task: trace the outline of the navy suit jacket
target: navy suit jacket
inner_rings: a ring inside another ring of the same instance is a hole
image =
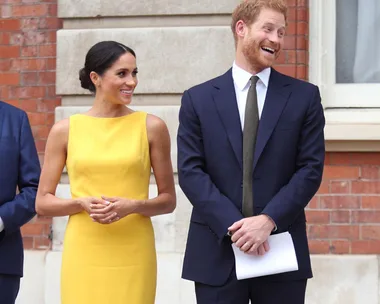
[[[0,234],[0,274],[23,275],[23,247],[20,227],[29,221],[35,214],[35,200],[40,174],[40,166],[38,157],[28,118],[25,112],[17,108],[0,101],[0,217],[2,218],[5,228]],[[18,187],[19,193],[15,194]]]
[[[231,69],[223,75],[185,91],[183,96],[179,116],[179,126],[177,139],[178,149],[178,170],[179,184],[193,206],[183,267],[183,278],[214,286],[223,285],[227,280],[234,266],[234,257],[230,240],[226,235],[228,227],[242,218],[242,133]],[[266,214],[272,218],[278,227],[276,233],[289,231],[294,241],[299,267],[298,271],[264,277],[271,280],[292,280],[312,277],[306,230],[305,207],[317,191],[321,182],[323,170],[325,149],[323,132],[325,121],[318,88],[312,84],[289,77],[272,69],[264,106],[259,125],[253,165],[253,190],[255,215]]]

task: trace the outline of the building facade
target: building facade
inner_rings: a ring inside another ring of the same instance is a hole
[[[102,40],[117,40],[136,50],[139,70],[139,81],[132,107],[160,116],[168,125],[172,142],[172,161],[176,172],[176,135],[181,94],[185,89],[224,72],[232,65],[234,54],[233,37],[229,26],[231,13],[239,0],[208,0],[196,1],[174,0],[146,1],[116,0],[112,1],[98,0],[5,0],[0,3],[0,99],[24,109],[28,112],[41,162],[48,132],[55,121],[86,110],[92,104],[92,96],[79,87],[78,72],[83,65],[86,52],[95,43]],[[285,48],[275,68],[288,75],[313,82],[320,87],[326,118],[326,161],[323,181],[319,191],[307,208],[308,234],[314,272],[314,277],[308,285],[307,304],[327,303],[336,304],[379,303],[380,203],[380,52],[380,43],[371,31],[380,25],[373,16],[377,9],[376,0],[288,0],[289,10],[288,27]],[[49,218],[37,217],[22,228],[26,251],[25,274],[17,304],[59,304],[59,281],[62,244],[67,218]],[[178,207],[174,213],[153,218],[158,255],[158,280],[157,303],[195,303],[192,283],[180,279],[182,261],[191,206],[177,184]],[[56,194],[61,197],[70,197],[70,190],[67,175],[64,171]],[[156,191],[155,182],[152,176],[150,193],[153,197]]]

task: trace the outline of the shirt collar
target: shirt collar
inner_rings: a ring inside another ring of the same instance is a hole
[[[243,69],[236,65],[235,61],[233,64],[232,71],[232,76],[235,83],[239,89],[239,90],[243,91],[249,83],[252,76],[252,74]],[[269,82],[269,80],[271,72],[271,68],[269,67],[260,72],[256,75],[265,86],[267,89]]]

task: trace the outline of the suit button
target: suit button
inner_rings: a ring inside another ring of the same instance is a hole
[[[243,187],[243,183],[242,182],[240,186],[241,186],[242,189]]]

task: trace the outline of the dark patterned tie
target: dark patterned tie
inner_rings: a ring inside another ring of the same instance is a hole
[[[259,78],[256,76],[251,76],[251,85],[248,92],[246,104],[245,113],[243,135],[243,191],[242,208],[242,212],[245,217],[253,216],[254,211],[253,198],[252,186],[253,180],[253,163],[256,140],[259,121],[258,105],[257,100],[256,84]]]

